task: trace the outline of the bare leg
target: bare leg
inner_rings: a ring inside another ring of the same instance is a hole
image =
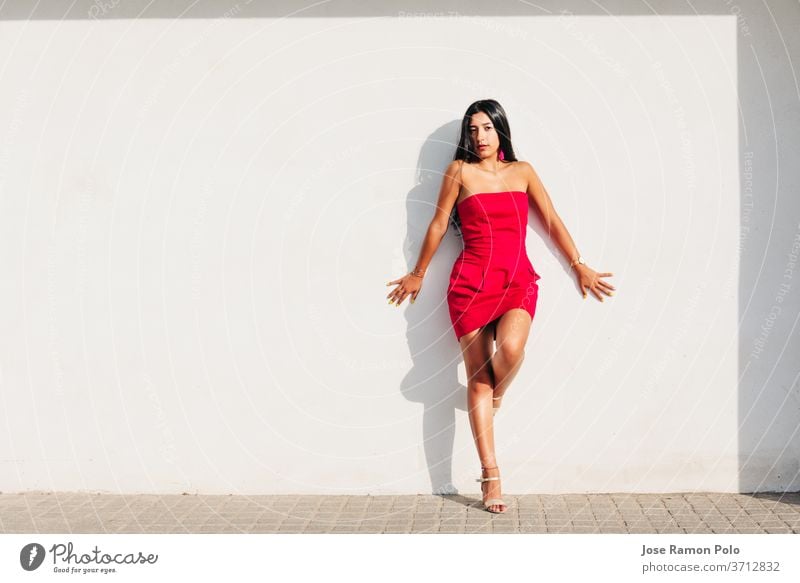
[[[460,342],[465,363],[468,380],[468,407],[470,424],[481,464],[484,469],[483,477],[497,476],[499,472],[496,461],[493,428],[492,399],[494,384],[494,377],[491,367],[491,357],[493,328],[485,325],[483,328],[469,333],[461,337]],[[494,480],[482,483],[485,489],[484,500],[501,496],[500,480]],[[500,513],[505,510],[505,505],[492,505],[489,510]]]
[[[497,329],[496,340],[497,348],[491,359],[491,367],[494,374],[495,382],[493,394],[493,403],[495,408],[499,408],[504,394],[519,371],[525,355],[525,348],[531,325],[531,317],[525,309],[513,309],[502,315],[496,323]]]

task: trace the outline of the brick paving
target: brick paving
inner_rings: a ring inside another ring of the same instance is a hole
[[[800,493],[723,494],[698,492],[666,494],[643,494],[633,493],[503,496],[510,508],[503,514],[491,514],[481,509],[478,496],[448,495],[346,496],[307,495],[116,495],[83,493],[32,492],[0,494],[0,532],[5,533],[535,533],[800,533]]]

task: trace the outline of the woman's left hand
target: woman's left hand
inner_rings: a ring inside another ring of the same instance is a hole
[[[613,275],[612,273],[598,273],[584,264],[578,264],[575,267],[577,273],[579,286],[585,300],[586,296],[586,290],[591,291],[602,303],[603,299],[599,292],[602,292],[609,296],[613,295],[612,291],[616,289],[611,284],[601,279],[603,277],[609,277]]]

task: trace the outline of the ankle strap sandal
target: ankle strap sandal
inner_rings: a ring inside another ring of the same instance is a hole
[[[492,498],[487,500],[483,500],[484,509],[490,512],[497,513],[502,513],[506,510],[496,511],[490,510],[490,506],[498,505],[507,506],[505,502],[500,498]],[[481,476],[475,480],[480,483],[496,480],[500,480],[500,476],[486,477]],[[497,466],[493,467],[482,467],[483,470],[487,470],[498,469]]]

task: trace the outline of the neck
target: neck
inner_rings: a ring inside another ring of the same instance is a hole
[[[494,159],[490,159],[482,160],[476,164],[481,169],[491,172],[497,172],[504,163],[504,162],[496,158]]]

